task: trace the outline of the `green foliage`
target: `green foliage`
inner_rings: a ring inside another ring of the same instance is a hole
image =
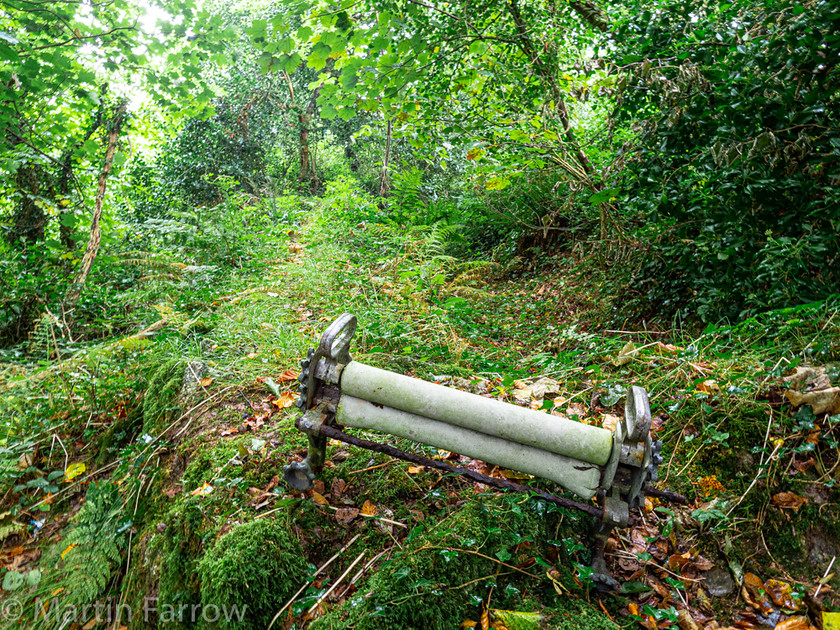
[[[667,2],[630,13],[621,21],[618,33],[625,59],[627,89],[623,94],[621,118],[641,126],[638,157],[629,161],[623,177],[624,201],[639,212],[646,224],[637,235],[650,245],[624,297],[636,314],[693,317],[706,321],[735,320],[762,310],[818,300],[840,290],[836,253],[840,247],[837,228],[840,137],[838,130],[838,66],[822,52],[840,44],[833,3],[820,0],[802,12],[798,2],[778,0],[770,3],[738,2],[712,6],[692,1]]]
[[[69,533],[61,543],[66,551],[64,558],[62,584],[66,589],[69,603],[79,606],[93,602],[105,588],[110,580],[112,572],[121,562],[120,550],[125,545],[125,535],[131,523],[117,485],[111,482],[92,482],[87,491],[85,504],[79,512]]]
[[[214,605],[229,611],[238,610],[247,620],[240,623],[220,620],[221,628],[245,628],[262,629],[267,627],[273,617],[299,585],[306,574],[307,566],[300,543],[292,537],[284,524],[278,520],[263,519],[237,525],[220,539],[206,553],[198,565],[198,573],[202,584],[201,595],[204,606]]]
[[[8,572],[4,579],[4,589],[12,590],[25,618],[32,620],[32,628],[47,629],[60,628],[66,625],[68,619],[90,621],[95,615],[95,604],[111,584],[113,575],[122,563],[121,553],[126,541],[126,534],[132,523],[126,512],[125,504],[117,485],[108,480],[91,483],[86,494],[85,503],[71,522],[69,531],[63,539],[49,547],[44,554],[41,569],[31,570],[17,580],[10,580]],[[3,619],[4,627],[17,627],[18,618]]]

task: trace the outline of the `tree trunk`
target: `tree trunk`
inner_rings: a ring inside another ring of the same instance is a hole
[[[70,311],[78,301],[82,289],[91,270],[98,251],[101,239],[100,223],[107,182],[111,172],[121,130],[127,116],[126,103],[122,102],[115,107],[114,115],[109,126],[109,134],[105,157],[99,177],[94,209],[91,224],[89,241],[76,276],[65,297],[65,310]]]
[[[381,174],[380,193],[380,197],[384,198],[387,197],[389,189],[388,171],[390,156],[392,133],[392,121],[388,119],[386,129],[386,143],[385,152]]]
[[[565,170],[583,185],[594,193],[600,192],[603,187],[597,180],[598,172],[578,142],[565,101],[563,93],[556,79],[556,73],[541,57],[529,35],[531,31],[525,23],[517,0],[509,0],[508,8],[516,28],[520,49],[527,55],[536,71],[547,85],[555,104],[555,109],[563,127],[563,135],[580,169],[568,166]],[[571,3],[572,8],[591,24],[602,31],[607,30],[607,23],[604,14],[587,1]],[[608,232],[609,214],[605,204],[599,205],[600,240],[606,240]]]
[[[37,204],[35,197],[40,193],[42,169],[38,164],[24,164],[18,170],[16,176],[16,185],[21,197],[14,214],[14,226],[8,237],[11,243],[22,241],[22,246],[33,245],[44,239],[47,216],[42,207]]]
[[[299,182],[307,187],[311,192],[315,191],[320,183],[314,168],[314,162],[309,143],[309,123],[315,112],[316,101],[320,88],[319,86],[313,93],[306,110],[301,109],[298,116],[299,132]],[[288,73],[284,69],[283,74],[289,90],[292,107],[296,108],[294,88]]]

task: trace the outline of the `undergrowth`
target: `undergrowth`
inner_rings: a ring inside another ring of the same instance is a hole
[[[306,441],[292,426],[294,413],[266,384],[270,377],[287,393],[297,382],[279,378],[292,371],[329,322],[342,312],[353,312],[360,322],[352,353],[367,363],[432,380],[454,376],[487,383],[489,394],[509,401],[524,378],[542,376],[557,382],[558,394],[541,402],[544,408],[598,423],[606,413],[621,413],[622,395],[632,383],[650,391],[656,436],[665,443],[660,478],[695,501],[681,525],[681,536],[711,556],[725,548],[749,570],[817,579],[827,561],[813,549],[816,530],[825,550],[840,546],[836,477],[838,420],[790,408],[781,377],[802,364],[831,365],[840,360],[838,299],[760,314],[742,322],[694,333],[684,329],[603,331],[604,304],[570,267],[586,263],[569,256],[531,261],[487,254],[464,261],[461,226],[444,220],[408,230],[383,216],[371,197],[346,182],[310,207],[296,202],[264,229],[272,240],[231,238],[203,262],[228,265],[224,271],[180,269],[169,259],[134,257],[145,270],[119,300],[132,303],[131,326],[123,320],[104,341],[57,339],[51,355],[19,348],[3,353],[0,454],[3,507],[0,536],[6,550],[25,549],[25,563],[3,574],[5,595],[30,605],[48,588],[57,602],[126,604],[136,611],[152,600],[157,607],[152,619],[135,614],[130,627],[154,627],[172,609],[228,605],[251,610],[244,623],[264,628],[299,587],[309,585],[289,611],[299,620],[313,605],[316,628],[455,627],[485,604],[538,612],[555,628],[612,628],[615,624],[592,602],[581,545],[582,520],[523,497],[476,496],[471,487],[359,451],[331,446],[331,463],[320,478],[331,507],[371,505],[403,528],[369,518],[343,522],[310,499],[288,495],[279,477],[283,464],[304,453]],[[384,552],[336,606],[318,600],[363,549],[366,562]],[[812,498],[794,515],[774,507],[771,497],[786,490]],[[312,572],[358,533],[360,537],[326,573],[313,580]],[[201,371],[191,398],[182,397],[186,365]],[[604,607],[624,626],[635,622],[617,616],[626,599],[603,599]],[[60,627],[43,616],[32,627]],[[156,323],[161,325],[143,337],[134,333]],[[193,623],[166,617],[176,627]]]

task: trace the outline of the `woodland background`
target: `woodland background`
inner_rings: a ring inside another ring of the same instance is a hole
[[[829,563],[840,547],[837,506],[840,249],[840,13],[830,0],[553,2],[490,0],[110,2],[1,0],[0,21],[0,348],[3,591],[24,607],[32,626],[53,627],[34,603],[64,592],[75,607],[102,601],[245,602],[254,612],[253,627],[265,627],[303,580],[350,539],[374,559],[362,576],[320,600],[351,558],[318,576],[278,623],[332,627],[453,627],[483,606],[533,612],[557,628],[570,616],[596,626],[722,627],[730,623],[808,628],[835,604]],[[328,471],[320,501],[286,494],[273,475],[304,446],[291,427],[291,388],[299,359],[329,321],[345,310],[361,319],[357,355],[385,367],[599,423],[633,382],[649,388],[666,449],[665,479],[694,502],[685,510],[650,504],[645,527],[622,534],[612,568],[634,587],[604,601],[591,596],[573,515],[543,514],[452,480],[349,452]],[[714,602],[709,570],[743,583]],[[464,551],[467,530],[484,532],[482,557]],[[265,555],[253,541],[270,540],[278,555]],[[448,552],[425,564],[420,549]],[[485,504],[508,517],[499,529]],[[521,572],[500,579],[511,557]],[[520,575],[537,561],[537,578]]]

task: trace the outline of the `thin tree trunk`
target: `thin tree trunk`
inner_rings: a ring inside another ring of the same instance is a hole
[[[94,209],[91,224],[89,241],[76,276],[65,297],[65,308],[68,312],[75,306],[98,253],[101,237],[100,223],[107,182],[111,172],[121,130],[126,118],[126,103],[122,102],[116,108],[109,127],[109,134],[105,157],[99,177]]]
[[[392,133],[392,121],[389,119],[386,126],[386,143],[385,152],[381,174],[380,193],[380,197],[384,198],[387,197],[389,190],[388,171],[390,156]]]
[[[509,0],[508,8],[517,30],[521,50],[529,57],[535,69],[547,84],[555,103],[555,109],[563,126],[563,134],[575,158],[583,171],[575,173],[576,169],[566,169],[569,173],[576,177],[582,184],[596,194],[604,187],[595,180],[599,174],[578,142],[562,92],[552,68],[547,65],[540,56],[529,35],[530,31],[524,21],[517,0]],[[604,15],[592,3],[584,2],[571,2],[572,8],[591,24],[602,31],[607,30],[607,23]],[[608,235],[609,213],[606,204],[599,204],[600,240],[605,241]]]
[[[306,185],[310,191],[314,192],[317,188],[319,183],[314,166],[314,161],[309,144],[309,125],[315,110],[317,96],[320,90],[320,86],[313,93],[306,110],[301,108],[298,115],[299,131],[299,180],[302,185]],[[292,107],[296,107],[294,89],[289,75],[284,69],[283,74],[288,86]]]

